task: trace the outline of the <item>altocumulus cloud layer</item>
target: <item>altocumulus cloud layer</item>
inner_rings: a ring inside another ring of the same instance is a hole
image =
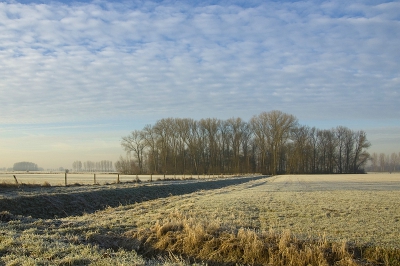
[[[59,1],[22,0],[0,2],[0,159],[9,166],[17,160],[33,160],[42,166],[41,162],[35,161],[40,151],[45,158],[67,157],[70,162],[76,159],[86,160],[90,154],[100,154],[98,159],[116,159],[121,151],[119,138],[135,128],[133,122],[140,119],[142,123],[152,123],[164,117],[217,118],[241,117],[246,120],[262,112],[277,109],[294,115],[311,126],[330,128],[341,124],[355,128],[370,128],[372,145],[381,144],[390,147],[400,142],[400,65],[400,2],[396,1],[147,1]],[[84,157],[76,157],[77,150]],[[112,153],[112,158],[102,157]]]
[[[260,112],[276,109],[307,118],[363,118],[396,118],[400,113],[399,79],[400,45],[400,2],[371,1],[371,5],[362,1],[307,1],[303,2],[271,1],[254,1],[244,6],[239,2],[222,1],[211,4],[199,4],[189,1],[133,1],[121,2],[101,1],[68,3],[55,1],[49,3],[8,1],[0,3],[0,101],[1,123],[45,123],[57,121],[81,121],[105,118],[151,115],[158,118],[169,116],[201,117],[236,116],[247,118]]]

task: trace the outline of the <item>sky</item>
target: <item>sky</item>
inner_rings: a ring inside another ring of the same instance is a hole
[[[125,153],[120,144],[121,138],[163,118],[214,118],[225,119],[236,117],[248,120],[262,112],[277,110],[296,116],[301,124],[327,130],[340,125],[355,130],[365,130],[371,145],[370,152],[399,153],[400,146],[400,1],[316,1],[276,1],[272,0],[232,1],[181,1],[177,0],[157,1],[58,1],[12,0],[0,2],[0,167],[12,167],[15,162],[24,161],[34,162],[45,169],[71,168],[73,160],[90,161],[110,160],[114,162]]]

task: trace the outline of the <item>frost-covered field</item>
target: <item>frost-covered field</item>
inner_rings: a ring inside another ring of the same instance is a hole
[[[65,185],[65,173],[55,172],[51,173],[37,172],[13,172],[1,173],[0,171],[0,183],[14,183],[15,181],[13,175],[15,175],[19,183],[43,185],[41,184],[47,183],[53,186]],[[112,183],[117,182],[118,174],[116,173],[67,173],[67,184],[74,184],[76,183],[86,185],[97,183],[100,184]],[[195,179],[213,178],[213,175],[167,175],[165,178],[174,179],[178,179],[197,178]],[[165,175],[138,175],[138,178],[142,181],[149,181],[151,177],[153,181],[159,180],[163,180]],[[136,180],[136,175],[119,175],[120,182],[128,182]]]
[[[222,219],[229,224],[261,230],[284,230],[289,229],[293,234],[309,236],[320,236],[324,235],[331,240],[344,240],[360,244],[368,244],[390,246],[400,248],[400,174],[390,174],[345,175],[289,175],[277,176],[242,185],[235,190],[206,197],[201,197],[194,201],[191,207],[191,212],[206,219]]]
[[[214,181],[196,180],[172,182],[170,186],[160,182],[136,184],[132,183],[96,186],[43,187],[38,190],[34,187],[15,188],[15,193],[8,187],[4,188],[10,195],[4,195],[0,200],[9,202],[5,207],[25,204],[32,210],[32,216],[14,215],[14,209],[0,213],[0,249],[2,253],[0,264],[11,265],[87,265],[164,265],[148,263],[146,257],[158,256],[154,249],[177,253],[170,258],[178,258],[187,251],[179,243],[194,244],[189,249],[201,250],[196,253],[186,253],[191,257],[203,261],[226,258],[227,250],[238,251],[238,263],[244,258],[241,252],[245,252],[248,260],[243,265],[251,264],[257,259],[261,259],[262,264],[273,261],[272,265],[287,265],[287,262],[275,263],[276,259],[289,257],[296,262],[291,265],[329,265],[315,260],[311,263],[307,258],[321,258],[335,266],[337,261],[344,265],[398,265],[400,242],[400,174],[369,174],[365,175],[293,175],[258,178],[234,185],[227,179],[217,182],[227,182],[226,186],[221,186],[217,189],[209,189]],[[35,218],[43,209],[43,200],[58,209],[95,200],[99,201],[122,194],[124,199],[113,207],[101,208],[84,214],[52,219]],[[179,193],[172,193],[166,188],[183,190]],[[346,246],[361,247],[344,252]],[[326,239],[331,243],[343,243],[338,245],[328,245]],[[187,265],[187,263],[174,263],[168,265]],[[18,197],[30,199],[21,202]],[[137,202],[134,197],[143,197]],[[363,260],[373,264],[362,264]],[[163,262],[165,257],[160,257]]]

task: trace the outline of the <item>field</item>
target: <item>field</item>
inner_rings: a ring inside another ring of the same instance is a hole
[[[59,172],[0,172],[0,183],[11,183],[15,182],[14,175],[16,176],[18,182],[20,183],[41,185],[46,183],[55,186],[65,185],[65,173]],[[118,181],[118,173],[96,173],[86,172],[84,173],[67,173],[67,184],[82,184],[82,185],[114,183]],[[125,175],[119,174],[119,182],[124,182],[135,181],[137,178],[142,181],[157,180],[163,180],[164,175]],[[216,177],[212,175],[167,175],[165,178],[170,179],[190,179],[188,178],[204,179]]]
[[[400,174],[368,174],[364,175],[292,175],[267,177],[203,180],[176,181],[154,184],[150,183],[50,188],[20,188],[14,193],[9,188],[1,190],[0,205],[1,217],[0,232],[0,252],[3,265],[184,265],[188,264],[231,265],[400,265]],[[43,207],[43,199],[53,208],[66,211],[64,217],[44,217],[49,211]],[[85,203],[89,212],[70,215],[67,202],[74,208]],[[94,202],[97,194],[99,201],[113,197],[118,200],[105,205],[90,204],[89,200]],[[31,212],[30,216],[22,212],[27,209]],[[86,190],[98,191],[92,195]]]

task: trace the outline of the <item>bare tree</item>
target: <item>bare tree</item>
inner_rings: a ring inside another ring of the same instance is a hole
[[[146,144],[145,135],[142,131],[137,130],[133,130],[131,134],[125,137],[122,137],[121,145],[127,153],[129,153],[133,152],[136,159],[138,163],[139,169],[139,174],[143,174],[143,159],[144,149],[146,148]]]
[[[231,168],[233,172],[238,173],[240,172],[240,165],[241,147],[241,143],[246,125],[246,123],[240,118],[231,118],[227,120],[226,124],[228,129],[230,133],[228,136],[229,138],[231,150]]]
[[[269,172],[273,175],[276,175],[281,168],[279,159],[284,147],[288,140],[290,136],[291,131],[297,126],[297,118],[292,115],[287,114],[277,110],[266,113],[264,112],[257,116],[253,117],[251,121],[254,132],[258,139],[258,141],[262,147],[262,156],[267,157],[266,150],[269,150],[270,154]],[[265,159],[263,158],[263,163],[265,163]]]
[[[400,159],[397,153],[392,153],[390,157],[391,171],[396,172]]]
[[[325,173],[334,173],[336,165],[337,138],[336,140],[336,138],[333,130],[322,130],[318,131],[318,140],[319,158],[318,162],[319,164],[320,172]]]
[[[205,144],[208,150],[208,160],[209,164],[207,168],[205,168],[205,172],[209,173],[212,172],[216,172],[217,168],[218,164],[219,166],[218,159],[219,143],[218,141],[220,133],[220,128],[221,120],[208,118],[209,119],[204,119],[200,120],[200,126],[204,128],[206,135],[207,136],[205,141],[209,143]]]
[[[367,151],[367,150],[371,145],[369,141],[368,142],[366,134],[365,132],[361,130],[356,133],[354,137],[354,144],[355,142],[353,161],[353,173],[357,173],[360,172],[360,168],[364,166],[368,160],[370,156],[370,155]]]
[[[371,156],[370,159],[371,163],[371,167],[372,171],[378,171],[378,154],[374,152]]]
[[[129,154],[127,154],[126,158],[123,158],[121,155],[120,158],[115,164],[116,171],[123,174],[134,174],[138,172],[139,170],[134,160],[131,159]]]
[[[143,134],[145,142],[145,145],[149,147],[149,151],[147,155],[148,157],[148,163],[149,171],[152,173],[157,173],[159,168],[158,161],[159,155],[157,147],[158,137],[156,133],[156,132],[151,125],[146,125],[143,130]]]
[[[312,154],[311,135],[310,133],[311,129],[307,126],[300,126],[293,129],[291,137],[292,141],[291,145],[288,145],[288,149],[292,150],[287,154],[288,166],[287,173],[297,173],[302,174],[307,173],[311,171],[310,169],[312,165],[312,158],[313,160]]]
[[[383,172],[387,169],[385,169],[386,165],[386,157],[384,153],[380,153],[379,155],[379,159],[380,171]]]
[[[156,123],[153,128],[157,136],[157,146],[159,151],[160,157],[161,166],[161,170],[164,174],[168,171],[169,167],[169,157],[171,157],[171,147],[173,142],[174,135],[171,129],[172,125],[176,122],[173,118],[165,118],[167,119],[162,119],[156,122]]]
[[[347,172],[351,172],[352,170],[352,159],[354,144],[354,134],[351,130],[346,127],[342,126],[338,126],[335,131],[335,136],[337,140],[337,162],[338,172],[340,173]]]

